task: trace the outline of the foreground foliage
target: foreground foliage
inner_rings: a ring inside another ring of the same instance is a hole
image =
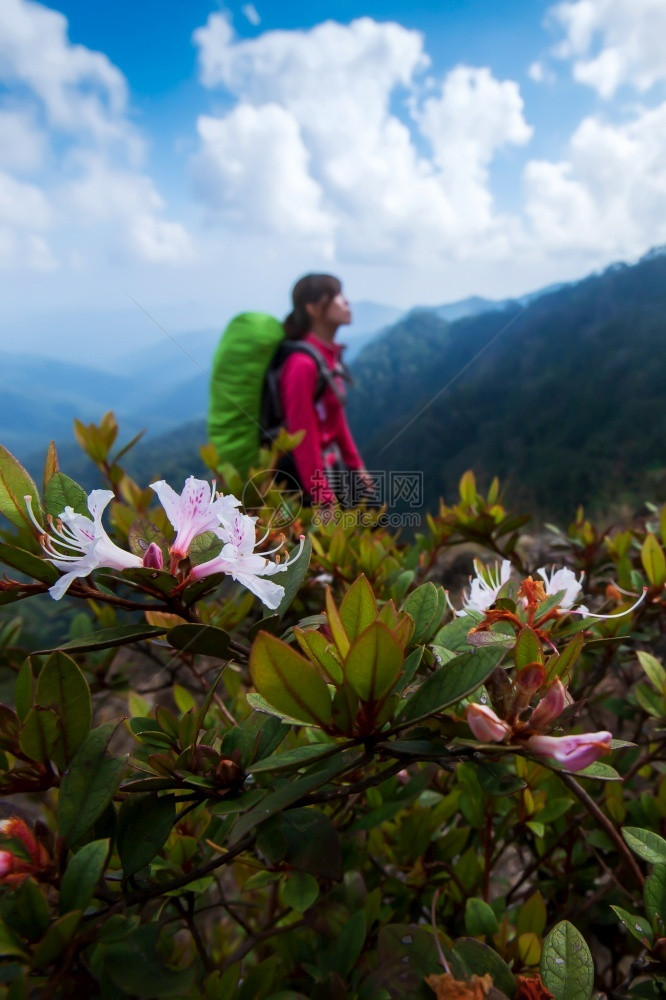
[[[0,786],[6,805],[0,829],[0,996],[232,998],[487,998],[585,1000],[601,990],[614,997],[666,996],[666,832],[664,614],[666,510],[651,509],[631,527],[601,531],[580,510],[566,534],[552,530],[541,554],[520,533],[528,520],[505,511],[497,482],[482,496],[470,472],[461,479],[459,501],[428,518],[422,534],[407,545],[397,534],[336,517],[315,530],[306,511],[284,528],[289,563],[270,553],[284,540],[272,526],[285,501],[259,482],[265,539],[250,538],[247,518],[211,494],[198,528],[178,520],[177,492],[135,484],[112,453],[118,428],[109,414],[99,427],[78,427],[78,439],[108,484],[113,543],[83,490],[59,470],[54,448],[48,451],[41,491],[11,454],[0,449],[0,510],[4,516],[0,687]],[[21,602],[48,591],[58,598],[66,585],[79,606],[67,640],[54,649],[24,649],[21,637]],[[451,567],[459,550],[477,560],[472,584],[457,588]],[[243,491],[231,468],[221,467],[228,494]],[[64,550],[60,524],[85,532]],[[86,543],[87,518],[96,540]]]

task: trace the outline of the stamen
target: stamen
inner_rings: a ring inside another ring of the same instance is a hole
[[[643,586],[643,591],[641,595],[635,603],[627,609],[617,614],[599,614],[581,610],[575,608],[571,609],[560,609],[560,615],[571,614],[579,614],[586,618],[591,618],[603,620],[608,620],[626,616],[632,612],[642,603],[646,596],[648,588]]]
[[[32,495],[25,495],[24,498],[28,512],[29,517],[30,519],[41,535],[45,535],[46,531],[42,525],[40,525],[36,518],[32,509]]]

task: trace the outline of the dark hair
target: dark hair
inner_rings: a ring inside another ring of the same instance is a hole
[[[325,300],[327,305],[342,291],[342,285],[339,279],[329,274],[307,274],[297,281],[292,290],[292,297],[293,309],[283,322],[287,339],[297,340],[302,338],[311,328],[312,319],[305,307],[310,304],[317,304]]]

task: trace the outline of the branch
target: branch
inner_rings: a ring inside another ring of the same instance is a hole
[[[556,772],[561,780],[581,802],[614,843],[635,877],[639,886],[642,890],[645,880],[644,876],[634,857],[617,829],[611,821],[602,811],[591,797],[570,774],[560,771]]]

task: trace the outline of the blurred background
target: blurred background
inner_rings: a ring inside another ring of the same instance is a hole
[[[96,485],[73,443],[72,418],[92,421],[112,407],[126,439],[144,427],[147,435],[127,460],[142,482],[200,471],[209,360],[221,331],[237,310],[288,311],[290,285],[306,270],[338,273],[354,306],[354,323],[344,334],[356,379],[349,401],[350,422],[370,469],[422,469],[427,508],[453,496],[460,473],[471,466],[482,483],[499,474],[511,498],[544,518],[571,519],[578,503],[610,515],[666,498],[664,457],[666,352],[666,65],[662,56],[666,11],[664,0],[576,0],[558,4],[532,0],[404,3],[342,0],[336,4],[169,2],[90,4],[84,0],[5,0],[0,7],[0,439],[37,475],[49,438],[57,440],[63,469],[89,486]]]

